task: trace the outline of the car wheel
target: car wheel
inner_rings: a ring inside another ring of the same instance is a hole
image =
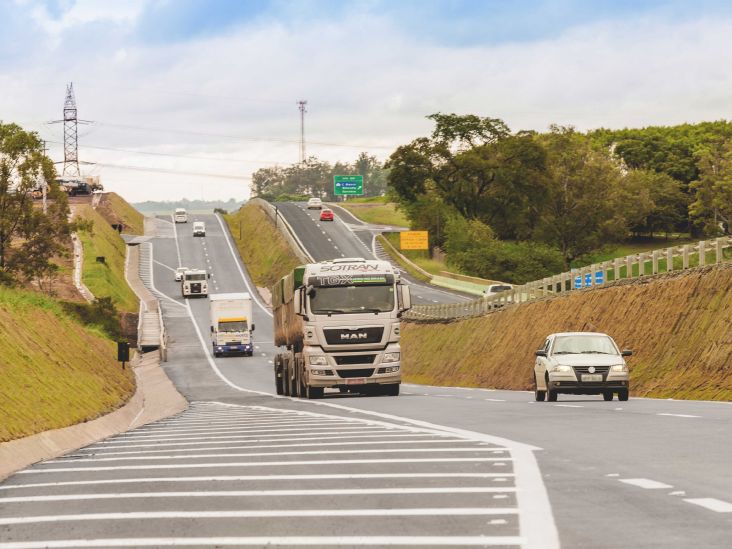
[[[629,395],[629,390],[627,389],[621,389],[618,393],[618,400],[621,401],[628,401]]]
[[[604,391],[603,393],[603,397],[605,401],[612,401],[613,399],[613,392],[611,391]]]
[[[535,401],[539,402],[543,402],[545,399],[546,395],[546,391],[544,390],[539,390],[538,388],[538,384],[535,378]]]

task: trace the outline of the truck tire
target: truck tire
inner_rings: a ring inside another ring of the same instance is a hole
[[[308,385],[305,389],[305,394],[306,398],[311,400],[314,399],[321,399],[324,395],[324,388],[320,387],[313,387]]]
[[[387,396],[398,396],[400,391],[400,385],[401,384],[398,383],[394,384],[390,384],[385,386],[384,389],[384,394]]]
[[[618,400],[621,401],[628,401],[629,395],[629,389],[622,389],[618,391]]]

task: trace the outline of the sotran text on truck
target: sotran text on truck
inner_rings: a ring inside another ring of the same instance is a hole
[[[272,286],[275,344],[284,349],[275,358],[274,365],[277,394],[312,398],[322,397],[326,388],[347,392],[398,395],[401,378],[400,320],[403,312],[411,307],[409,288],[401,283],[398,273],[389,262],[367,260],[360,258],[345,258],[300,266]]]

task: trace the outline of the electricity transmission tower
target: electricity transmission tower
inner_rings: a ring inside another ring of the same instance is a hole
[[[306,159],[305,129],[304,124],[306,110],[307,100],[301,100],[297,102],[298,108],[300,112],[300,155],[299,160],[300,164],[304,163]]]
[[[67,87],[66,95],[63,112],[64,136],[64,165],[62,175],[70,177],[80,177],[80,171],[78,157],[78,128],[77,111],[72,82]]]

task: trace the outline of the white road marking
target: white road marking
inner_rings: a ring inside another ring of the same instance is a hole
[[[553,406],[558,407],[577,408],[582,408],[585,406],[580,405],[562,404],[556,404]]]
[[[604,476],[611,477],[617,477],[621,476],[617,473],[609,473],[611,474],[607,474]]]
[[[265,353],[261,353],[261,356],[265,357],[268,355]]]
[[[160,444],[169,445],[173,442],[188,441],[222,440],[255,439],[262,438],[262,434],[239,435],[233,434],[210,436],[196,436],[169,438],[163,440],[159,440]],[[307,429],[296,430],[306,432],[278,434],[270,435],[270,430],[259,432],[264,433],[270,440],[273,437],[287,437],[300,434],[305,435],[310,434],[314,436],[331,435],[362,434],[365,427],[355,428],[350,430],[323,432],[312,432]],[[124,447],[130,447],[137,442],[129,439],[123,440],[114,440],[100,441],[98,444],[111,448]],[[391,431],[385,430],[369,430],[370,433],[377,434],[382,437]],[[154,437],[150,440],[143,440],[140,442],[152,442],[156,440]],[[189,443],[180,442],[184,445]]]
[[[154,511],[118,513],[100,513],[15,517],[0,517],[0,525],[9,525],[43,523],[124,520],[150,520],[190,518],[194,519],[251,518],[267,518],[302,517],[312,518],[333,517],[371,517],[394,516],[402,517],[423,516],[479,516],[516,515],[518,510],[514,508],[467,508],[452,507],[448,508],[409,508],[387,509],[320,509],[272,510],[201,511]]]
[[[524,538],[508,536],[333,536],[298,536],[294,537],[278,536],[269,536],[265,537],[222,537],[190,538],[117,538],[62,540],[34,542],[20,542],[0,543],[0,549],[60,549],[94,547],[136,547],[201,546],[211,547],[228,546],[255,546],[259,547],[284,546],[312,546],[316,547],[331,546],[445,546],[449,547],[466,546],[521,546],[524,542]]]
[[[239,467],[268,467],[324,465],[331,466],[335,465],[374,464],[452,463],[464,463],[471,462],[475,463],[492,461],[496,458],[471,457],[461,458],[424,458],[364,459],[326,460],[278,461],[252,461],[182,464],[169,464],[153,465],[155,464],[88,467],[34,468],[19,471],[15,474],[37,474],[53,472],[81,472],[127,470],[182,469]]]
[[[263,497],[329,496],[350,495],[404,495],[427,494],[461,494],[514,493],[516,488],[478,487],[395,487],[391,488],[316,489],[250,490],[202,491],[168,492],[157,492],[153,491],[132,493],[128,492],[112,493],[67,494],[55,495],[5,497],[2,504],[21,503],[31,503],[65,501],[79,501],[119,499],[175,498]]]
[[[208,476],[162,477],[148,477],[52,482],[9,485],[0,485],[0,490],[13,490],[29,488],[76,486],[151,483],[202,482],[262,481],[295,480],[343,480],[366,479],[401,479],[424,478],[471,478],[486,479],[496,477],[497,473],[410,473],[366,473],[326,474],[255,475],[230,475]],[[503,477],[512,475],[501,474],[499,480],[505,480]]]
[[[486,401],[497,402],[505,402],[507,401],[503,399],[499,399],[488,398],[484,399],[482,399]]]
[[[642,478],[638,478],[634,479],[619,479],[620,482],[631,485],[639,487],[645,489],[668,489],[673,488],[673,486],[660,482],[648,479]]]
[[[659,413],[655,415],[662,416],[678,417],[683,418],[698,418],[702,416],[685,414],[665,413]]]
[[[173,272],[174,272],[177,270],[157,260],[154,260],[154,263],[159,265]]]
[[[732,513],[732,503],[714,498],[692,498],[690,499],[684,499],[683,501],[706,508],[707,509],[720,513]]]
[[[672,492],[671,492],[667,495],[674,496],[685,496],[687,492],[683,491],[674,491]]]

